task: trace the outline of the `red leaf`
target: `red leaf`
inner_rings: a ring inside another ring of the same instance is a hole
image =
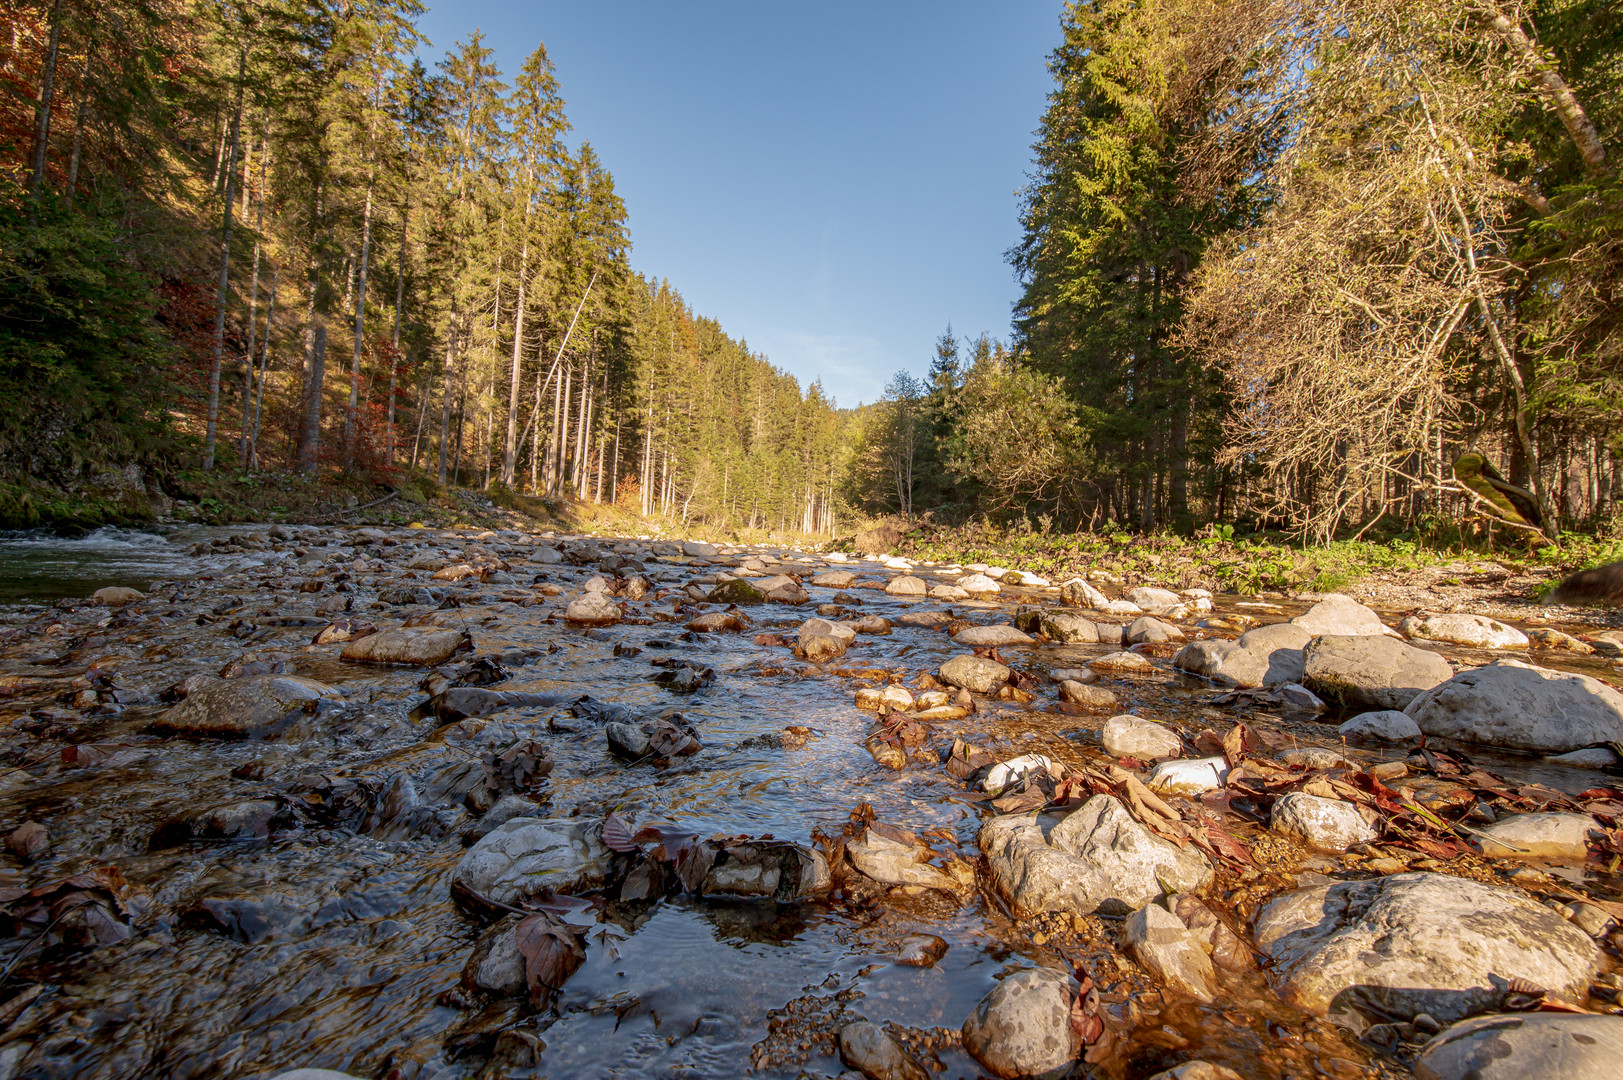
[[[629,824],[616,810],[605,817],[602,827],[602,841],[610,850],[622,853],[630,852],[639,849]]]

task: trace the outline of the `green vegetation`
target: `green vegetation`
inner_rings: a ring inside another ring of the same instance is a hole
[[[1152,580],[1177,588],[1204,587],[1243,593],[1335,591],[1377,573],[1394,574],[1453,564],[1480,564],[1485,570],[1497,567],[1544,576],[1551,585],[1571,571],[1623,558],[1623,537],[1601,539],[1573,534],[1519,562],[1454,534],[1397,535],[1381,540],[1345,540],[1311,544],[1278,532],[1237,538],[1208,529],[1204,536],[1188,537],[1166,532],[1146,535],[1120,531],[1053,534],[1020,527],[1006,528],[979,523],[951,528],[922,522],[897,545],[897,552],[921,560],[1013,566],[1060,581],[1092,571],[1107,571],[1129,581]]]

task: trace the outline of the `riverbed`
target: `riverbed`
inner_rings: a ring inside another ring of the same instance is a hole
[[[478,657],[499,658],[502,691],[590,698],[648,715],[677,708],[704,748],[667,764],[619,760],[566,706],[516,708],[481,719],[549,750],[551,773],[518,791],[548,817],[662,822],[702,835],[772,838],[811,848],[866,806],[878,821],[932,837],[936,847],[974,864],[985,805],[942,769],[937,751],[962,738],[1001,760],[1039,751],[1060,762],[1100,768],[1099,726],[1112,712],[1063,711],[1047,672],[1081,665],[1120,647],[1041,643],[1000,652],[1040,682],[1030,700],[982,698],[971,715],[931,727],[927,746],[898,770],[879,765],[865,744],[876,718],[853,703],[858,687],[908,683],[964,651],[941,630],[896,622],[906,613],[947,609],[973,623],[1004,623],[1020,603],[1054,604],[1053,589],[1008,586],[995,599],[947,602],[807,585],[809,603],[750,605],[744,632],[695,634],[683,626],[710,606],[681,590],[757,556],[760,574],[811,576],[834,565],[814,554],[782,549],[727,550],[697,558],[668,543],[433,530],[236,527],[155,534],[104,530],[81,542],[22,536],[0,541],[0,833],[32,821],[49,831],[49,847],[31,862],[6,854],[0,884],[14,893],[114,866],[126,885],[112,909],[130,931],[116,942],[58,941],[34,926],[0,944],[1,1000],[33,995],[0,1035],[0,1077],[264,1078],[301,1065],[402,1080],[475,1077],[838,1076],[834,1035],[857,1017],[883,1024],[944,1078],[982,1075],[955,1035],[978,1001],[1008,972],[1033,965],[1088,969],[1101,988],[1116,1044],[1098,1074],[1134,1079],[1200,1057],[1253,1077],[1406,1077],[1401,1057],[1383,1056],[1343,1028],[1280,1002],[1262,972],[1226,981],[1219,1001],[1203,1006],[1168,998],[1118,949],[1121,919],[1094,915],[1065,922],[1016,920],[983,885],[960,894],[853,886],[801,904],[670,895],[651,901],[593,899],[585,960],[546,1009],[459,991],[464,965],[485,924],[454,902],[449,883],[480,816],[465,800],[439,805],[419,781],[410,814],[344,816],[333,792],[400,790],[415,755],[446,741],[441,721],[424,714],[426,668],[344,662],[344,641],[311,644],[336,619],[388,627],[415,616],[467,632],[472,648],[440,666],[447,675]],[[186,738],[153,729],[188,679],[261,662],[339,689],[342,699],[274,738]],[[1243,719],[1288,746],[1343,749],[1332,715],[1293,714],[1269,705],[1212,705],[1220,689],[1171,668],[1171,647],[1146,646],[1150,672],[1104,680],[1125,711],[1192,733]],[[1223,874],[1210,895],[1241,912],[1327,865],[1287,845],[1255,871]],[[783,642],[822,604],[829,615],[888,619],[890,633],[860,636],[842,657],[819,665],[796,659]],[[590,577],[645,576],[655,591],[622,605],[629,619],[603,628],[571,625],[562,614]],[[209,807],[274,804],[264,836],[173,840],[174,825]],[[1606,774],[1482,752],[1487,769],[1573,794],[1615,781]],[[1306,602],[1222,596],[1211,613],[1267,620],[1300,614]],[[1593,865],[1552,867],[1568,885],[1616,901],[1623,883]],[[654,680],[670,657],[714,673],[698,692],[678,695]],[[898,962],[898,944],[912,934],[934,934],[948,947],[931,967]],[[836,565],[882,585],[898,568],[850,558]],[[1610,678],[1606,659],[1572,656],[1541,661]],[[102,586],[130,586],[145,596],[116,606],[89,598]],[[1362,764],[1404,760],[1407,749],[1345,749]],[[461,581],[435,580],[433,565],[470,567]],[[954,581],[960,568],[922,567],[925,580]],[[1488,654],[1445,647],[1449,658],[1473,666]],[[1233,832],[1248,844],[1266,831],[1240,820]],[[401,588],[427,590],[414,603],[382,598]]]

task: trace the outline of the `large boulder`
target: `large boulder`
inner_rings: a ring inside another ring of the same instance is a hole
[[[1623,1052],[1623,1016],[1551,1013],[1489,1015],[1470,1018],[1448,1028],[1425,1045],[1412,1070],[1416,1080],[1613,1080],[1619,1073]]]
[[[953,641],[958,644],[970,647],[991,647],[1024,644],[1032,644],[1034,639],[1014,626],[1003,624],[968,627],[953,636]]]
[[[521,817],[507,821],[483,837],[466,852],[452,874],[452,894],[463,906],[479,909],[481,901],[516,907],[549,891],[573,895],[603,887],[608,881],[613,854],[602,842],[600,821],[587,818],[555,818]]]
[[[1172,660],[1175,667],[1206,677],[1221,685],[1248,688],[1299,682],[1303,679],[1302,651],[1313,635],[1303,628],[1287,622],[1255,628],[1233,641],[1217,640],[1196,641],[1182,648]]]
[[[1180,848],[1145,829],[1112,795],[1097,795],[1068,815],[1003,815],[990,818],[982,825],[977,842],[986,858],[993,887],[1020,919],[1042,912],[1127,914],[1168,891],[1196,891],[1210,881],[1214,873],[1206,859],[1194,847]]]
[[[1100,640],[1098,625],[1079,613],[1061,610],[1043,610],[1037,620],[1038,629],[1054,642],[1064,644],[1080,644],[1095,643]]]
[[[1528,635],[1510,625],[1482,616],[1459,613],[1447,613],[1407,617],[1401,621],[1398,628],[1401,633],[1412,640],[1436,641],[1484,649],[1526,649],[1531,645]]]
[[[1385,626],[1377,613],[1343,594],[1331,593],[1302,615],[1290,620],[1314,636],[1330,635],[1341,636],[1375,635],[1380,636],[1397,636],[1397,632]]]
[[[1402,710],[1419,694],[1452,678],[1454,669],[1437,653],[1411,646],[1397,639],[1370,635],[1329,635],[1316,638],[1303,650],[1303,684],[1333,705],[1381,710]]]
[[[1623,742],[1623,694],[1588,676],[1542,668],[1514,660],[1504,660],[1463,672],[1414,698],[1405,710],[1426,735],[1543,753],[1563,753],[1598,743]]]
[[[1037,1077],[1062,1074],[1074,1063],[1081,1051],[1081,1042],[1068,1019],[1079,988],[1067,974],[1049,969],[1032,969],[1008,975],[980,1001],[962,1027],[961,1038],[965,1050],[993,1075],[1000,1078]]]
[[[939,668],[938,675],[943,682],[976,693],[986,694],[994,692],[1006,683],[1011,673],[1009,668],[992,660],[971,655],[953,657]]]
[[[222,738],[264,737],[279,733],[322,700],[335,700],[343,697],[340,690],[314,680],[286,674],[267,674],[227,679],[202,676],[187,680],[188,696],[157,718],[155,726],[185,734]]]
[[[1423,1011],[1444,1022],[1498,1007],[1508,980],[1519,978],[1559,995],[1582,998],[1596,969],[1600,956],[1595,942],[1557,913],[1517,891],[1443,874],[1407,873],[1369,880],[1338,882],[1290,893],[1272,902],[1259,915],[1255,929],[1256,946],[1273,960],[1284,998],[1301,1009],[1320,1015],[1352,1010],[1407,1018]]]
[[[472,641],[466,630],[425,626],[395,628],[350,641],[342,650],[341,657],[345,662],[431,666],[443,663],[459,651],[471,651]]]

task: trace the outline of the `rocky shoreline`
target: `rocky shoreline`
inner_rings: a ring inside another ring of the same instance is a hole
[[[1125,583],[1107,572],[1056,583],[1015,568],[508,531],[272,526],[214,542],[239,562],[200,579],[6,611],[0,619],[0,827],[7,833],[0,1076],[269,1076],[308,1065],[392,1078],[613,1074],[633,1059],[697,1075],[1034,1076],[1390,1076],[1519,1078],[1601,1076],[1623,1045],[1623,793],[1617,633],[1554,616],[1509,622],[1458,612],[1383,613],[1335,593],[1306,604]],[[726,960],[769,943],[788,982],[764,995]],[[681,1031],[662,1025],[684,997],[710,1002]],[[707,944],[687,944],[684,919],[713,927]],[[663,983],[622,958],[671,965]],[[612,1065],[590,1054],[595,1040],[624,1056]]]

